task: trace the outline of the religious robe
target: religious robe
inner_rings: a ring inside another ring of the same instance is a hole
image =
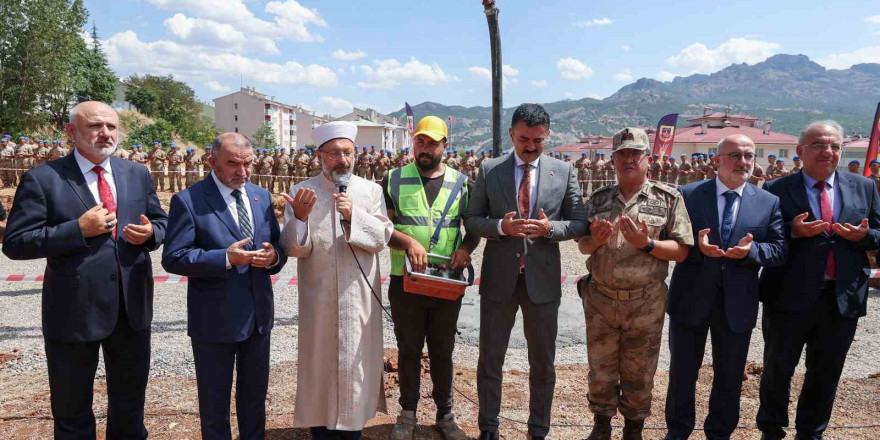
[[[382,190],[377,184],[353,175],[347,191],[353,202],[351,223],[342,228],[332,195],[338,189],[323,173],[294,186],[289,193],[294,197],[299,187],[315,190],[317,199],[306,224],[295,220],[292,209],[287,205],[281,245],[288,256],[297,258],[299,313],[297,388],[295,403],[294,427],[325,426],[329,429],[352,431],[361,430],[379,411],[387,413],[384,389],[383,366],[383,311],[357,266],[355,255],[374,289],[381,299],[381,279],[378,255],[387,245],[394,227],[388,218]],[[303,242],[298,241],[297,232],[304,225],[304,234],[300,232]]]

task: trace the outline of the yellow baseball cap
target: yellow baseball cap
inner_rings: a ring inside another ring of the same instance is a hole
[[[444,120],[435,116],[425,116],[419,121],[415,132],[414,137],[423,134],[428,136],[435,141],[440,141],[448,136],[447,126]]]

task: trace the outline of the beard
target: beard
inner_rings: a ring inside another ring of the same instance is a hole
[[[428,153],[420,153],[417,158],[416,163],[417,167],[422,171],[430,171],[436,169],[440,163],[442,157],[436,157]],[[430,162],[424,162],[423,159],[428,159]]]
[[[116,151],[117,147],[116,143],[109,141],[99,143],[91,144],[84,147],[85,150],[90,154],[100,158],[102,161],[106,159],[112,155]]]
[[[334,182],[338,182],[341,177],[345,176],[350,177],[352,173],[351,167],[350,167],[345,164],[340,164],[335,167],[329,171],[329,175]]]

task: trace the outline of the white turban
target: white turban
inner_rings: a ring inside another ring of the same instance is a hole
[[[313,140],[318,147],[331,140],[341,138],[348,139],[354,143],[357,133],[357,127],[354,123],[347,121],[333,121],[314,128],[312,136]]]

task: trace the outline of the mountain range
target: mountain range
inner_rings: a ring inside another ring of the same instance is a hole
[[[704,107],[711,107],[718,112],[730,107],[732,113],[741,113],[772,121],[772,130],[797,135],[805,124],[818,119],[834,119],[842,124],[847,134],[858,133],[865,136],[870,134],[871,121],[880,97],[880,64],[858,64],[844,70],[827,69],[803,55],[780,54],[754,65],[734,64],[710,75],[700,74],[674,78],[670,83],[644,78],[623,87],[611,96],[600,100],[591,98],[543,103],[551,116],[551,135],[547,147],[576,142],[579,137],[591,134],[609,135],[625,126],[654,126],[664,114],[680,113],[678,126],[688,126],[687,120],[703,114]],[[430,114],[446,118],[453,115],[455,121],[450,128],[450,144],[456,148],[491,149],[491,107],[448,106],[433,102],[425,102],[412,107],[416,118]],[[515,106],[503,109],[502,128],[506,133]],[[511,148],[510,137],[503,135],[503,148]],[[401,110],[390,115],[405,120],[405,111]]]

